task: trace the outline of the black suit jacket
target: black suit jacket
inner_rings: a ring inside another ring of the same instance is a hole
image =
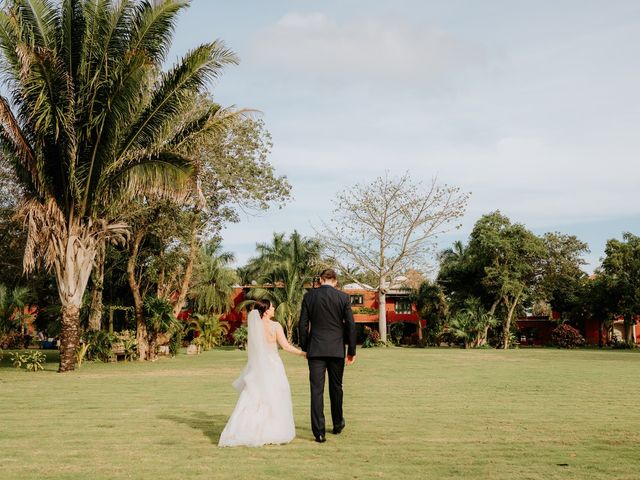
[[[306,352],[308,357],[345,357],[345,345],[348,345],[348,355],[355,356],[356,348],[356,336],[355,325],[351,308],[350,296],[327,284],[306,293],[303,299],[299,324],[299,337],[301,348]]]

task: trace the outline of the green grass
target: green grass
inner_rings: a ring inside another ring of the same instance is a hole
[[[313,443],[308,416],[307,366],[301,359],[283,354],[292,389],[298,437],[289,445],[258,448],[220,449],[215,445],[238,396],[230,385],[245,363],[244,352],[219,349],[196,357],[183,355],[151,364],[85,364],[80,371],[63,375],[55,373],[56,363],[48,363],[46,371],[35,373],[13,370],[6,353],[0,367],[0,479],[235,479],[369,479],[373,478],[494,479],[636,479],[640,477],[640,356],[637,352],[621,351],[530,349],[503,351],[488,350],[426,349],[360,349],[357,363],[345,371],[345,415],[348,427],[339,437],[330,434],[324,445]]]

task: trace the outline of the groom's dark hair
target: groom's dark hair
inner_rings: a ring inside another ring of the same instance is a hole
[[[254,304],[254,309],[256,309],[259,313],[261,318],[267,310],[271,307],[271,303],[269,300],[265,299],[259,299],[261,300],[256,300]]]
[[[334,269],[326,269],[321,272],[320,277],[323,280],[337,280],[337,275]]]

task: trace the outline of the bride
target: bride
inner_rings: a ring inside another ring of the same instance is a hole
[[[248,357],[247,364],[240,376],[233,384],[234,388],[240,392],[236,406],[221,435],[218,446],[259,446],[267,444],[282,444],[291,442],[295,437],[295,429],[290,389],[283,364],[278,353],[278,343],[287,352],[306,357],[304,352],[288,343],[281,325],[273,320],[274,308],[268,300],[258,300],[248,317],[248,341],[247,345]]]

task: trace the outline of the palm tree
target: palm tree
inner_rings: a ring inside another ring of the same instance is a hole
[[[450,319],[448,327],[450,332],[456,337],[464,342],[465,348],[483,346],[486,341],[486,333],[490,327],[496,326],[497,322],[493,314],[487,311],[484,307],[480,299],[476,297],[470,297],[465,302],[465,308],[461,309]]]
[[[283,234],[275,233],[271,244],[257,244],[259,256],[251,260],[247,268],[256,275],[262,284],[269,285],[268,289],[253,289],[249,298],[268,298],[276,308],[275,319],[283,325],[289,341],[293,341],[293,335],[298,319],[303,297],[306,291],[305,286],[310,283],[320,264],[321,245],[316,238],[304,238],[295,230],[287,240]]]
[[[219,242],[213,242],[201,247],[201,260],[196,275],[195,283],[192,289],[191,296],[195,303],[197,312],[223,314],[228,312],[232,306],[233,287],[239,280],[234,270],[229,265],[236,259],[231,252],[222,252]]]
[[[22,334],[26,334],[26,326],[24,322],[25,318],[29,316],[25,314],[25,309],[32,295],[31,291],[28,287],[17,286],[10,290],[4,285],[0,284],[0,334],[10,329],[12,326],[20,328]]]
[[[10,100],[0,96],[0,149],[11,162],[25,194],[21,208],[28,230],[24,269],[31,272],[39,263],[54,271],[62,307],[61,351],[59,372],[73,370],[79,335],[79,311],[98,247],[106,240],[124,241],[129,232],[122,218],[122,203],[142,195],[177,195],[187,186],[192,172],[192,161],[184,152],[184,144],[207,130],[212,111],[204,111],[200,117],[189,122],[176,121],[210,79],[215,78],[223,66],[237,61],[235,56],[218,41],[201,45],[190,51],[170,71],[160,72],[170,46],[177,14],[190,3],[186,0],[141,1],[43,0],[9,0],[0,12],[0,44],[3,78],[11,93]]]

